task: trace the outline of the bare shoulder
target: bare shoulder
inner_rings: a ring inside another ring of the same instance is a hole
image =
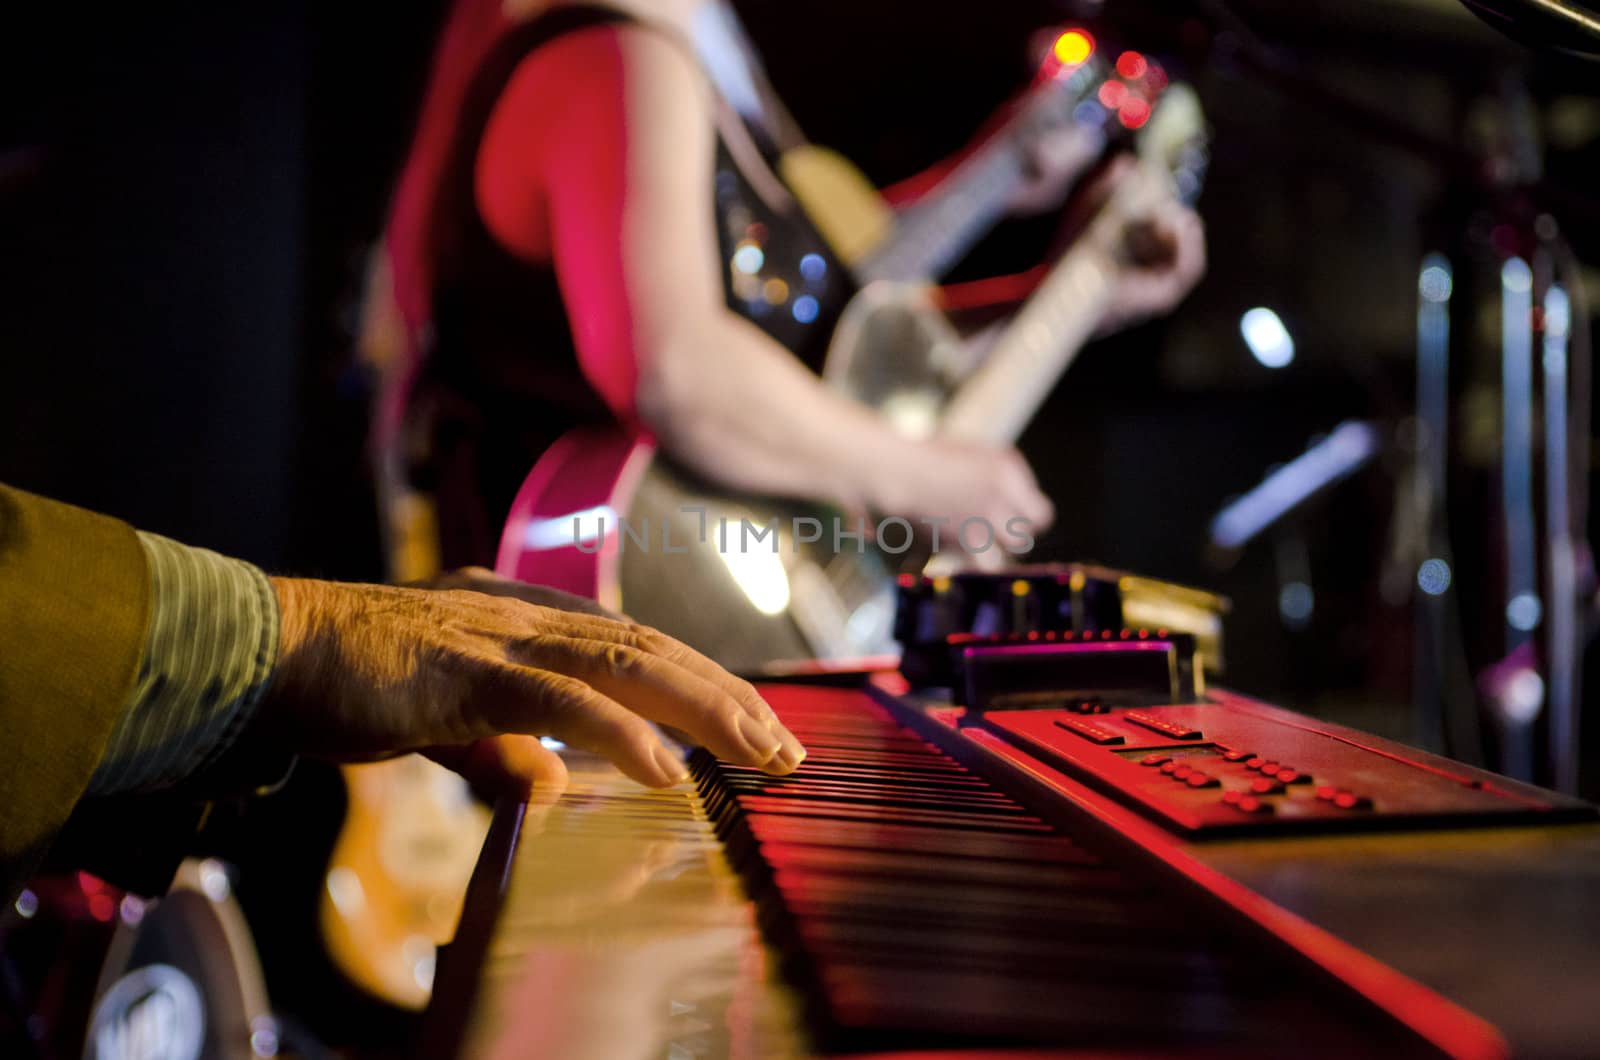
[[[701,109],[709,105],[710,91],[693,54],[692,46],[668,28],[637,22],[602,23],[565,33],[532,51],[518,66],[509,88],[514,92],[538,95],[548,105],[553,98],[569,103],[598,97],[615,99],[625,91],[631,101],[642,97]]]

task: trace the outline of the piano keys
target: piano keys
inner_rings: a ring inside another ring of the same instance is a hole
[[[1261,895],[1338,911],[1342,933],[1360,935],[1333,897],[1366,858],[1393,857],[1397,836],[1235,840],[1197,844],[1042,762],[996,764],[1023,751],[953,730],[879,680],[877,690],[775,684],[762,690],[811,752],[800,773],[780,779],[694,755],[695,790],[648,793],[600,764],[575,764],[573,788],[549,809],[500,807],[457,940],[445,953],[422,1056],[791,1057],[823,1055],[1044,1056],[1102,1053],[1145,1056],[1500,1056],[1526,1041],[1540,1046],[1537,1055],[1585,1055],[1583,1031],[1600,1025],[1559,997],[1550,1018],[1504,1019],[1522,1000],[1491,1007],[1500,1026]],[[1495,984],[1495,956],[1526,976],[1531,956],[1474,952],[1471,923],[1455,911],[1454,978],[1406,958],[1463,996],[1560,994],[1570,969],[1548,970],[1542,982]],[[1381,912],[1390,952],[1404,957],[1408,939],[1396,919],[1427,923],[1427,898],[1397,879],[1361,879],[1350,887],[1373,901],[1410,904]],[[1487,891],[1466,868],[1494,837],[1453,831],[1443,858],[1463,875],[1447,904],[1476,899],[1499,914],[1528,894]],[[1568,887],[1599,878],[1595,825],[1566,825]],[[1564,910],[1563,929],[1582,940],[1600,909],[1600,891]],[[965,741],[971,753],[952,754],[948,740]],[[1568,957],[1580,942],[1556,945]]]
[[[570,755],[571,784],[555,806],[528,808],[510,803],[499,805],[456,941],[445,950],[417,1056],[612,1058],[639,1057],[778,1057],[806,1055],[799,997],[777,972],[773,951],[763,944],[755,909],[726,858],[697,791],[650,791],[623,777],[603,759]]]

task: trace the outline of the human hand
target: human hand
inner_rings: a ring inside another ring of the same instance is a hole
[[[282,614],[278,668],[256,721],[256,735],[301,753],[349,762],[419,750],[478,783],[527,794],[565,783],[565,765],[535,737],[548,735],[607,757],[630,777],[649,786],[668,786],[688,779],[680,758],[663,743],[648,721],[674,726],[724,759],[781,774],[793,771],[805,753],[751,686],[675,640],[638,624],[473,591],[406,588],[274,578]]]
[[[1026,552],[1030,537],[1053,522],[1054,506],[1040,490],[1030,467],[1017,449],[936,438],[905,441],[906,449],[897,459],[884,462],[885,491],[876,507],[885,513],[909,518],[921,533],[931,524],[939,526],[937,548],[963,551],[979,559],[1002,560],[1011,554]],[[964,522],[981,519],[983,526],[973,525],[963,532]]]
[[[1070,121],[1062,124],[1050,126],[1022,145],[1023,183],[1016,189],[1008,203],[1009,212],[1021,216],[1036,215],[1059,208],[1075,184],[1099,158],[1105,146],[1105,136],[1101,130],[1091,125]]]
[[[412,587],[433,590],[469,590],[495,596],[509,597],[531,604],[626,622],[631,621],[626,616],[603,606],[592,599],[545,586],[532,584],[502,577],[487,568],[479,566],[468,566],[439,574],[427,579],[412,583]]]
[[[1120,272],[1099,329],[1103,333],[1120,329],[1150,317],[1170,312],[1187,296],[1205,272],[1206,262],[1204,227],[1198,215],[1188,208],[1173,204],[1128,227],[1127,236],[1130,261]]]
[[[1126,260],[1115,281],[1097,332],[1104,335],[1174,309],[1198,282],[1207,268],[1204,224],[1194,210],[1168,199],[1125,227],[1124,235]],[[1125,157],[1117,159],[1096,182],[1086,197],[1092,201],[1105,199],[1122,180],[1137,179],[1134,159]]]

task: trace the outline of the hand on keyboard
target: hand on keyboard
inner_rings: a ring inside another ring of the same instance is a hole
[[[274,578],[283,616],[280,649],[273,685],[255,723],[253,738],[272,739],[302,753],[349,761],[419,750],[481,783],[511,785],[527,795],[564,781],[565,769],[534,737],[545,736],[606,756],[631,778],[650,786],[667,786],[688,779],[680,757],[663,743],[650,721],[672,726],[727,760],[783,774],[796,768],[805,751],[751,686],[679,642],[637,623],[463,589],[431,590]]]

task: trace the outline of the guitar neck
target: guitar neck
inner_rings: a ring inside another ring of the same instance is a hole
[[[1125,218],[1118,204],[1131,192],[1121,188],[1015,316],[993,349],[949,401],[940,420],[939,434],[956,439],[1000,445],[1014,444],[1060,376],[1066,371],[1095,330],[1108,305],[1119,263],[1118,250]]]
[[[1127,180],[1121,182],[1086,230],[1019,311],[993,349],[947,401],[937,430],[948,437],[999,445],[1014,444],[1055,384],[1075,359],[1104,316],[1122,263],[1125,225],[1163,201],[1189,201],[1197,193],[1205,166],[1204,121],[1197,97],[1184,85],[1171,86],[1141,136],[1141,162]]]
[[[1085,63],[1068,76],[1050,80],[1035,89],[1003,126],[963,160],[928,196],[903,212],[886,244],[860,262],[856,271],[862,281],[920,282],[936,279],[975,245],[979,238],[997,222],[1024,179],[1022,148],[1027,129],[1082,94],[1099,79],[1099,64]]]
[[[865,258],[856,270],[862,281],[914,282],[935,279],[961,258],[1003,214],[1007,203],[1023,180],[1016,138],[1004,129],[956,168],[925,201],[916,204],[901,214],[886,244]]]

